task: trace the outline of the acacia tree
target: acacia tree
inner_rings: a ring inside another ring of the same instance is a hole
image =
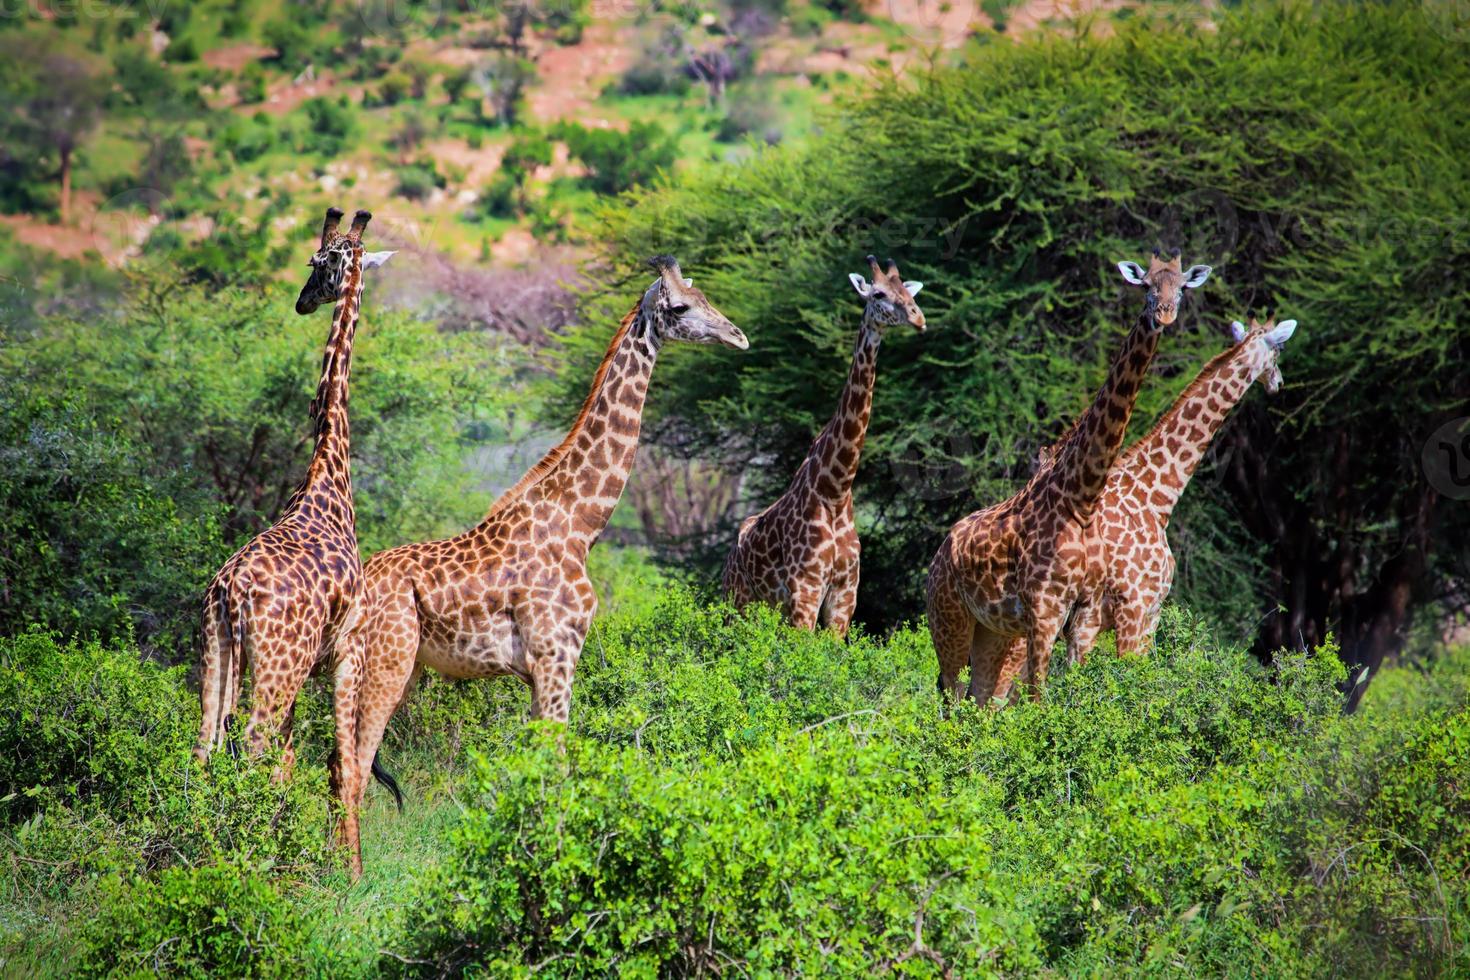
[[[1227,338],[1231,318],[1279,311],[1303,324],[1281,365],[1288,384],[1274,399],[1254,391],[1228,423],[1170,526],[1180,568],[1175,594],[1267,648],[1314,643],[1335,632],[1350,663],[1372,666],[1399,646],[1416,613],[1465,582],[1470,506],[1445,499],[1419,466],[1425,439],[1445,420],[1470,414],[1465,367],[1470,353],[1470,160],[1449,148],[1470,144],[1470,69],[1453,39],[1436,34],[1413,6],[1376,5],[1338,10],[1260,3],[1221,17],[1218,31],[1200,32],[1147,21],[1122,26],[1114,37],[1027,41],[979,49],[965,65],[867,92],[806,148],[781,149],[644,194],[610,216],[604,239],[611,268],[630,256],[672,251],[752,339],[752,349],[726,368],[671,358],[651,399],[649,425],[746,474],[756,501],[779,491],[831,410],[860,314],[844,280],[867,253],[892,254],[925,288],[931,328],[923,338],[892,337],[885,349],[857,494],[865,547],[859,615],[875,626],[921,617],[924,569],[948,526],[964,514],[1010,495],[1031,472],[1037,448],[1057,437],[1090,399],[1140,302],[1113,267],[1161,243],[1217,270],[1164,343],[1134,417],[1138,435]],[[582,371],[601,346],[574,335],[567,360]],[[722,555],[734,531],[727,527],[709,554]],[[585,306],[605,314],[613,305],[591,295]]]
[[[72,176],[76,151],[97,126],[108,84],[95,60],[88,55],[63,49],[55,39],[45,35],[24,34],[6,38],[0,44],[0,98],[8,108],[0,117],[0,130],[6,143],[17,147],[38,166],[54,168],[60,187],[59,215],[63,224],[69,220]]]

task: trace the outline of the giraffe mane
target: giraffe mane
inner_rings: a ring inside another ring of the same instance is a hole
[[[1208,361],[1161,415],[1145,434],[1123,450],[1115,464],[1115,468],[1120,468],[1133,464],[1151,442],[1173,418],[1178,410],[1195,396],[1212,380],[1223,366],[1245,349],[1245,344],[1229,346]]]
[[[579,433],[603,386],[613,358],[632,326],[641,306],[641,298],[624,317],[610,343],[595,374],[589,391],[576,418],[564,439],[545,454],[542,459],[532,466],[515,485],[497,498],[486,515],[486,520],[501,512],[529,488],[540,481],[566,456]]]

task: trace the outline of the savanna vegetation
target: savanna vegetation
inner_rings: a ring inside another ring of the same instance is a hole
[[[593,5],[281,4],[268,0],[210,0],[192,5],[33,5],[0,25],[0,328],[0,974],[228,976],[732,974],[1450,976],[1470,973],[1470,660],[1460,645],[1469,513],[1420,467],[1428,434],[1467,409],[1467,36],[1433,3],[1133,8],[1021,36],[1030,5],[986,0],[956,38],[841,0],[656,4],[609,19]],[[291,314],[313,219],[325,203],[375,210],[374,241],[406,252],[368,285],[352,380],[353,477],[363,552],[464,528],[569,420],[615,322],[646,283],[645,256],[669,251],[752,340],[749,353],[667,352],[655,374],[637,480],[591,559],[602,608],[583,651],[567,730],[529,726],[520,684],[426,682],[392,723],[381,754],[407,799],[370,789],[363,820],[366,877],[353,885],[328,836],[329,687],[309,682],[297,710],[295,774],[273,781],[274,758],[193,760],[197,607],[204,583],[232,549],[268,524],[305,469],[325,318]],[[1180,576],[1153,655],[1060,670],[1038,702],[940,713],[917,582],[949,522],[1014,490],[1095,389],[1138,301],[1112,268],[1159,242],[1216,269],[1165,340],[1134,425],[1147,425],[1248,311],[1299,319],[1280,394],[1252,393],[1225,429],[1173,521]],[[830,410],[861,309],[845,279],[871,251],[923,282],[928,333],[889,335],[857,495],[865,589],[850,641],[790,631],[766,611],[738,617],[710,591],[735,521],[778,492]],[[559,79],[569,63],[613,66]]]

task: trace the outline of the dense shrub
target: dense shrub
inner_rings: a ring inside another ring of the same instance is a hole
[[[612,617],[595,624],[580,661],[572,724],[581,733],[617,744],[636,744],[657,754],[673,756],[724,755],[766,744],[780,733],[796,730],[848,712],[874,714],[934,691],[933,653],[925,634],[904,629],[885,642],[856,632],[845,645],[827,632],[811,633],[784,628],[773,610],[762,609],[745,618],[724,605],[705,606],[691,590],[668,588],[648,612]]]
[[[112,879],[100,891],[98,916],[85,924],[75,968],[79,976],[126,976],[163,975],[196,978],[229,977],[298,977],[311,937],[301,912],[277,886],[253,868],[221,863],[194,868],[174,868],[153,879]]]
[[[566,142],[571,156],[581,161],[589,171],[583,179],[589,188],[604,194],[616,194],[652,181],[659,171],[667,171],[672,167],[677,153],[677,141],[657,122],[639,121],[631,124],[627,132],[611,129],[589,129],[577,123],[562,123],[554,133]]]
[[[133,630],[147,646],[173,647],[193,635],[198,618],[197,599],[213,566],[228,554],[221,532],[222,510],[182,474],[155,470],[145,448],[102,418],[81,396],[56,396],[10,382],[0,382],[0,632],[16,632],[38,622],[69,630],[117,635]]]
[[[326,782],[320,762],[303,763],[290,781],[274,780],[275,759],[236,758],[217,752],[202,771],[191,756],[198,729],[198,699],[183,683],[184,668],[166,668],[142,659],[129,643],[63,642],[48,634],[32,632],[0,643],[0,825],[25,824],[22,842],[33,854],[63,859],[73,873],[115,870],[139,871],[173,865],[206,863],[218,857],[268,863],[282,868],[313,869],[328,864]]]
[[[452,837],[454,856],[430,882],[427,900],[412,917],[420,939],[413,958],[428,959],[427,974],[481,961],[494,972],[538,962],[554,975],[696,973],[735,966],[754,973],[827,972],[850,975],[915,954],[916,917],[920,939],[964,935],[963,950],[944,948],[952,965],[972,971],[987,962],[1006,969],[1036,965],[1034,932],[1018,909],[966,907],[966,884],[987,879],[989,862],[954,827],[979,827],[994,816],[993,802],[980,797],[947,800],[914,786],[895,747],[865,748],[844,736],[766,744],[736,763],[669,772],[651,766],[637,753],[574,740],[563,753],[555,738],[534,738],[531,748],[493,766],[483,757],[476,771],[476,803]]]
[[[745,622],[676,594],[650,613],[604,621],[587,644],[570,735],[534,733],[524,742],[505,730],[497,753],[478,756],[469,806],[446,859],[412,899],[405,945],[384,966],[396,972],[456,972],[477,964],[498,974],[535,964],[554,975],[598,975],[612,969],[681,974],[710,970],[859,973],[891,968],[970,975],[1043,971],[1385,975],[1463,962],[1470,925],[1464,858],[1464,813],[1452,768],[1465,750],[1464,657],[1443,664],[1428,686],[1460,707],[1423,712],[1404,702],[1383,715],[1342,716],[1336,691],[1343,672],[1331,649],[1280,659],[1270,677],[1243,651],[1222,651],[1195,620],[1171,611],[1152,659],[1099,657],[1056,678],[1042,701],[997,713],[968,706],[938,719],[931,653],[920,635],[900,634],[888,648],[858,636],[850,650],[759,616]]]

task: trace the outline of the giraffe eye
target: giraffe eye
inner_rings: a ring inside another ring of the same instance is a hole
[[[677,304],[671,307],[671,311],[676,315],[682,315],[688,312],[690,306],[680,303],[682,304]]]

